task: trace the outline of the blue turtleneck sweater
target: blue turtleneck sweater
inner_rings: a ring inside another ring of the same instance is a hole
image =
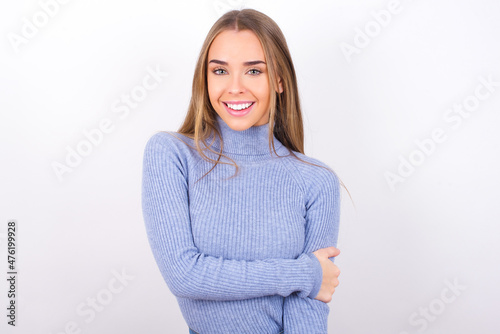
[[[315,299],[322,284],[322,267],[313,252],[320,248],[337,245],[340,209],[340,191],[338,178],[331,171],[304,163],[293,157],[285,146],[273,136],[274,144],[279,157],[269,151],[268,124],[255,126],[241,132],[232,129],[216,114],[218,128],[222,133],[224,153],[236,161],[240,169],[238,176],[228,180],[235,172],[235,166],[219,164],[206,176],[196,183],[213,166],[175,136],[195,147],[194,141],[176,132],[160,132],[152,135],[145,146],[143,166],[142,205],[147,235],[155,259],[168,288],[175,295],[184,318],[190,328],[201,334],[245,333],[252,334],[279,334],[283,329],[285,334],[327,334],[329,304]],[[318,160],[294,151],[295,155],[306,161],[328,167]],[[212,149],[219,152],[220,142],[216,139]],[[207,150],[206,154],[213,158],[217,156]]]

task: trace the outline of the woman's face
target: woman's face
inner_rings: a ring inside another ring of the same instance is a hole
[[[208,53],[207,80],[210,102],[217,113],[231,129],[239,131],[245,130],[253,126],[268,124],[270,108],[270,88],[263,49],[257,36],[252,31],[246,30],[239,31],[227,30],[222,32],[214,39]],[[280,93],[282,88],[280,82]]]

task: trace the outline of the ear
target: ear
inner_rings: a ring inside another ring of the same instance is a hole
[[[279,88],[279,93],[283,93],[283,89],[282,80],[279,76],[279,85],[278,90]]]

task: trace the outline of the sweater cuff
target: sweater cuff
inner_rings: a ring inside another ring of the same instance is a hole
[[[305,253],[311,258],[313,265],[313,270],[315,279],[313,285],[312,289],[308,297],[314,299],[318,294],[322,284],[323,278],[323,273],[321,265],[317,257],[311,252],[312,253]]]

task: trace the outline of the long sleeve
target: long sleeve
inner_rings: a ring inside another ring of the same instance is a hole
[[[334,174],[328,171],[318,173],[319,180],[314,180],[315,187],[312,187],[310,198],[307,205],[306,220],[306,238],[303,254],[313,252],[319,249],[332,246],[336,247],[338,237],[340,213],[340,191],[338,179]],[[303,298],[296,293],[293,293],[284,299],[284,314],[283,318],[284,326],[284,333],[289,334],[327,334],[327,330],[329,310],[329,305],[321,301],[314,299],[316,295]],[[334,262],[334,257],[329,259]]]
[[[192,158],[183,143],[169,134],[159,133],[151,137],[145,146],[143,165],[142,196],[142,208],[149,244],[160,271],[170,290],[175,296],[195,299],[218,300],[239,300],[278,294],[285,297],[295,292],[304,298],[317,295],[321,285],[321,266],[317,258],[312,254],[302,254],[296,259],[284,259],[280,258],[248,261],[216,257],[199,252],[194,243],[190,222],[188,181],[189,173],[188,165],[193,164]]]

